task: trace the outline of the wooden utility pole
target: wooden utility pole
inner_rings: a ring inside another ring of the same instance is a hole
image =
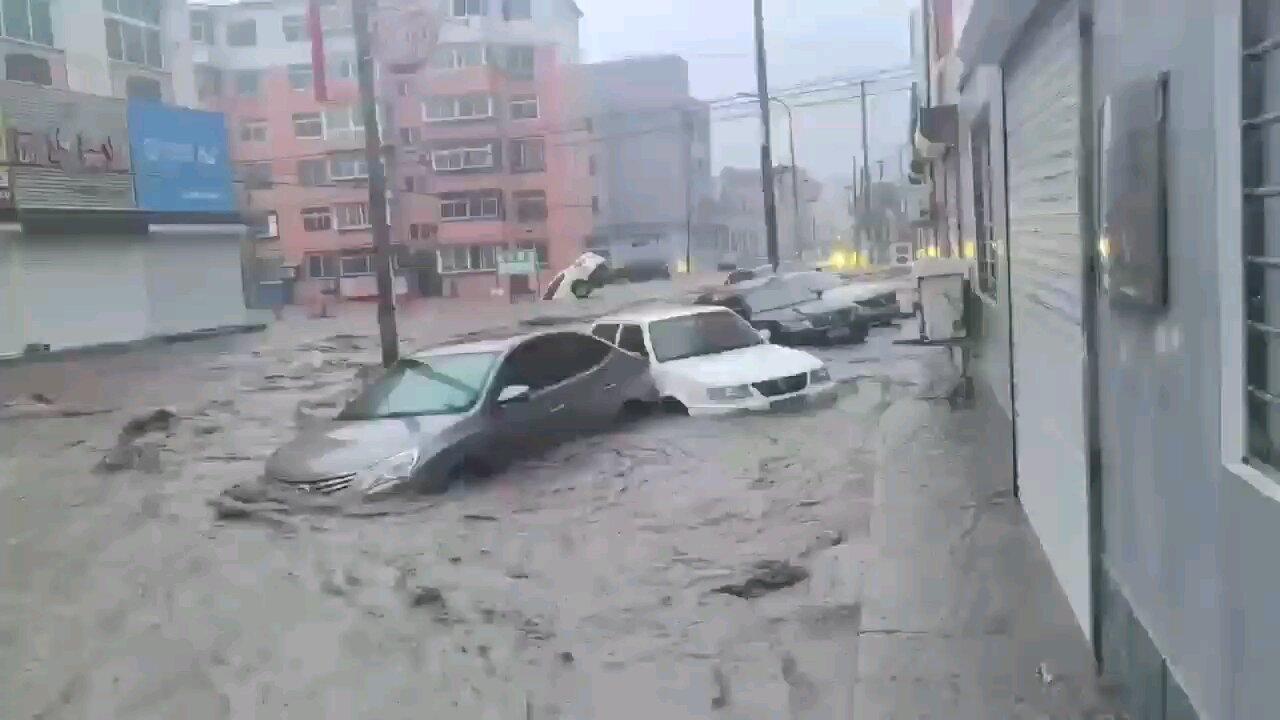
[[[776,270],[780,264],[777,231],[777,216],[772,167],[771,132],[769,98],[763,16],[763,0],[754,0],[754,23],[757,94],[761,116],[761,147],[760,156],[764,205],[767,252],[770,265]]]
[[[694,127],[693,110],[686,109],[681,112],[685,143],[684,169],[685,179],[684,195],[686,236],[685,271],[688,275],[693,272],[691,260],[691,250],[693,239],[692,176],[692,165],[693,135]]]
[[[389,367],[398,361],[399,355],[393,280],[390,234],[387,212],[386,178],[383,164],[380,132],[374,84],[373,61],[371,54],[369,6],[373,0],[352,0],[352,14],[355,39],[358,80],[365,135],[365,155],[368,168],[369,197],[367,210],[372,229],[376,268],[376,283],[378,295],[377,316],[384,367]]]

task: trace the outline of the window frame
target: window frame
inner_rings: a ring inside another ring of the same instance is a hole
[[[334,230],[335,225],[335,216],[331,206],[311,206],[301,208],[300,213],[304,232],[322,232]],[[322,219],[324,222],[314,222]],[[313,220],[310,227],[308,222]]]
[[[264,143],[269,141],[270,133],[270,126],[268,120],[261,118],[241,118],[239,125],[239,141],[243,143]]]
[[[340,277],[341,267],[338,254],[331,253],[305,253],[305,263],[308,279],[336,279]],[[319,274],[313,272],[318,260]]]
[[[508,112],[510,120],[535,120],[540,118],[540,106],[539,99],[537,94],[515,94],[509,99],[508,108]],[[517,114],[516,107],[525,108],[531,104],[534,111],[532,115]]]
[[[363,111],[358,105],[351,105],[334,107],[321,112],[323,128],[323,139],[328,140],[336,139],[345,140],[354,140],[363,138],[365,131]],[[335,128],[330,118],[336,119],[341,113],[345,118],[351,125],[340,128]]]
[[[20,82],[45,87],[53,86],[52,65],[47,58],[32,53],[20,52],[12,52],[4,55],[4,80],[12,82]],[[26,67],[21,67],[17,62],[26,63]],[[20,75],[30,75],[25,77],[14,77],[15,74]]]
[[[503,9],[504,19],[508,21],[531,20],[533,16],[533,4],[532,0],[503,0]],[[513,6],[517,3],[522,3],[523,12],[518,14],[513,10]]]
[[[546,171],[546,145],[545,138],[539,137],[532,137],[528,138],[519,138],[511,140],[509,149],[511,157],[511,173],[537,173]],[[529,153],[530,148],[539,148],[538,154],[539,162],[535,165],[528,164]]]
[[[287,81],[291,91],[298,92],[307,92],[312,90],[315,85],[315,75],[314,66],[309,62],[305,63],[291,63],[286,66],[286,71]]]
[[[340,231],[364,230],[372,227],[369,214],[368,203],[364,201],[354,201],[350,202],[337,202],[332,204],[332,212],[334,220],[334,228]],[[345,216],[351,211],[355,211],[356,222],[352,223],[347,222],[352,218]]]
[[[291,117],[295,139],[299,139],[316,140],[325,138],[324,129],[324,120],[323,113],[319,112],[304,112],[302,113],[293,113]],[[314,135],[309,134],[305,135],[299,134],[299,123],[301,122],[309,127],[313,122],[319,125],[319,133]],[[306,119],[299,120],[300,117],[304,117]]]
[[[225,44],[229,47],[256,47],[258,43],[256,18],[246,18],[226,23],[224,31],[224,38]],[[248,27],[252,28],[251,37],[246,41],[233,41],[233,31],[242,29]]]
[[[329,175],[329,163],[327,158],[321,157],[299,158],[296,165],[297,180],[300,187],[323,187],[333,184]],[[319,182],[312,182],[317,178],[314,168],[318,168],[322,171],[323,175]]]
[[[243,162],[239,164],[240,177],[246,190],[260,190],[269,189],[274,186],[273,163],[269,160]],[[260,171],[265,169],[265,173]]]
[[[298,42],[306,42],[310,40],[309,35],[307,19],[305,15],[297,14],[288,14],[281,17],[281,30],[284,40],[289,43]],[[296,20],[296,28],[294,25]]]
[[[332,182],[344,181],[367,180],[369,176],[367,160],[363,153],[358,151],[332,153],[327,159],[327,171],[328,179]],[[346,174],[345,168],[341,174],[338,171],[338,163],[351,163],[353,172]]]
[[[506,243],[472,243],[470,244],[446,245],[437,248],[437,267],[440,275],[449,275],[471,273],[487,273],[496,272],[498,252],[506,248]],[[466,259],[465,267],[459,267],[457,261],[460,256]],[[452,255],[446,262],[446,255]],[[491,263],[485,262],[491,259]]]
[[[541,190],[515,191],[512,196],[516,219],[517,223],[540,223],[547,222],[549,215],[549,208],[546,192]],[[527,216],[525,211],[531,206],[541,208],[541,212],[533,212]]]
[[[485,94],[469,94],[440,97],[424,102],[422,106],[423,121],[427,123],[439,123],[494,119],[494,96]],[[482,98],[486,101],[486,111],[482,114],[461,114],[462,104],[466,102],[473,103]],[[451,103],[451,114],[444,116],[434,116],[435,103],[447,102]]]
[[[463,146],[431,151],[431,166],[434,171],[447,173],[474,170],[494,169],[496,165],[496,154],[493,142],[481,146]],[[487,155],[487,162],[482,163],[468,162],[468,154]],[[450,159],[455,157],[459,160],[455,167],[453,163],[440,163],[441,158]]]
[[[355,277],[370,276],[374,275],[376,271],[374,254],[370,252],[359,252],[355,253],[344,254],[339,256],[339,269],[340,277]],[[348,270],[348,263],[353,261],[363,261],[364,270]]]
[[[216,34],[212,14],[207,10],[192,9],[189,13],[189,19],[190,31],[189,36],[192,43],[207,45],[216,45]]]
[[[265,210],[264,215],[265,219],[264,230],[256,233],[257,239],[277,239],[280,237],[279,228],[279,219],[278,212],[274,210]]]
[[[233,70],[235,80],[234,83],[234,96],[240,98],[257,98],[261,96],[262,83],[261,80],[261,72],[257,70],[247,69]],[[253,88],[252,92],[245,92],[245,87],[241,81],[247,78],[253,78]]]
[[[440,211],[439,216],[441,222],[494,221],[502,218],[501,191],[476,191],[469,193],[450,193],[442,194],[440,198]],[[445,205],[464,205],[467,214],[445,216]],[[487,213],[485,209],[489,203],[493,203],[493,213]]]
[[[448,16],[454,18],[464,19],[472,17],[484,17],[488,15],[488,5],[487,0],[451,0],[448,9]]]
[[[989,107],[984,107],[972,124],[969,138],[972,173],[971,202],[975,233],[976,291],[992,302],[998,302],[1000,277],[999,262],[1000,257],[993,204],[993,167],[991,151],[991,127]]]

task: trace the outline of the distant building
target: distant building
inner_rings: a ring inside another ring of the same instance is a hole
[[[4,66],[3,79],[101,96],[157,100],[190,107],[196,104],[189,37],[187,0],[6,0],[0,10],[0,53]]]
[[[587,155],[564,70],[577,62],[580,11],[572,0],[524,0],[438,3],[425,0],[383,0],[371,14],[383,144],[392,149],[388,181],[391,231],[397,259],[395,286],[399,294],[479,299],[534,291],[526,279],[497,277],[498,252],[514,248],[536,249],[549,272],[570,262],[582,249],[590,224]],[[373,251],[364,150],[364,121],[359,106],[350,0],[320,3],[326,97],[317,98],[307,0],[262,0],[228,5],[204,5],[192,10],[200,97],[210,107],[226,110],[232,125],[233,147],[249,205],[260,219],[259,256],[263,265],[277,264],[295,302],[366,298],[375,294]]]
[[[652,56],[581,66],[583,109],[592,126],[592,166],[596,190],[591,200],[594,222],[590,248],[609,257],[616,267],[638,260],[662,259],[675,268],[683,262],[687,252],[695,258],[694,266],[714,265],[718,258],[717,237],[700,208],[712,195],[710,164],[710,121],[708,105],[689,96],[688,63],[678,56]],[[693,228],[693,241],[690,245],[689,228]]]

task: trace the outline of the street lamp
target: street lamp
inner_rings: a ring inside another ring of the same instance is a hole
[[[798,187],[798,166],[795,149],[794,126],[793,110],[789,104],[779,98],[770,96],[769,100],[782,106],[786,112],[788,119],[789,149],[791,161],[791,180],[793,200],[793,236],[797,241],[797,252],[800,252],[800,211]],[[737,97],[748,99],[757,99],[758,95],[744,92],[738,93]]]

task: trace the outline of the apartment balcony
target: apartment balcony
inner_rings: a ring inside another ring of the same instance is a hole
[[[507,240],[507,222],[499,217],[494,219],[451,221],[447,220],[440,220],[438,240],[440,244],[471,244],[503,242]]]

